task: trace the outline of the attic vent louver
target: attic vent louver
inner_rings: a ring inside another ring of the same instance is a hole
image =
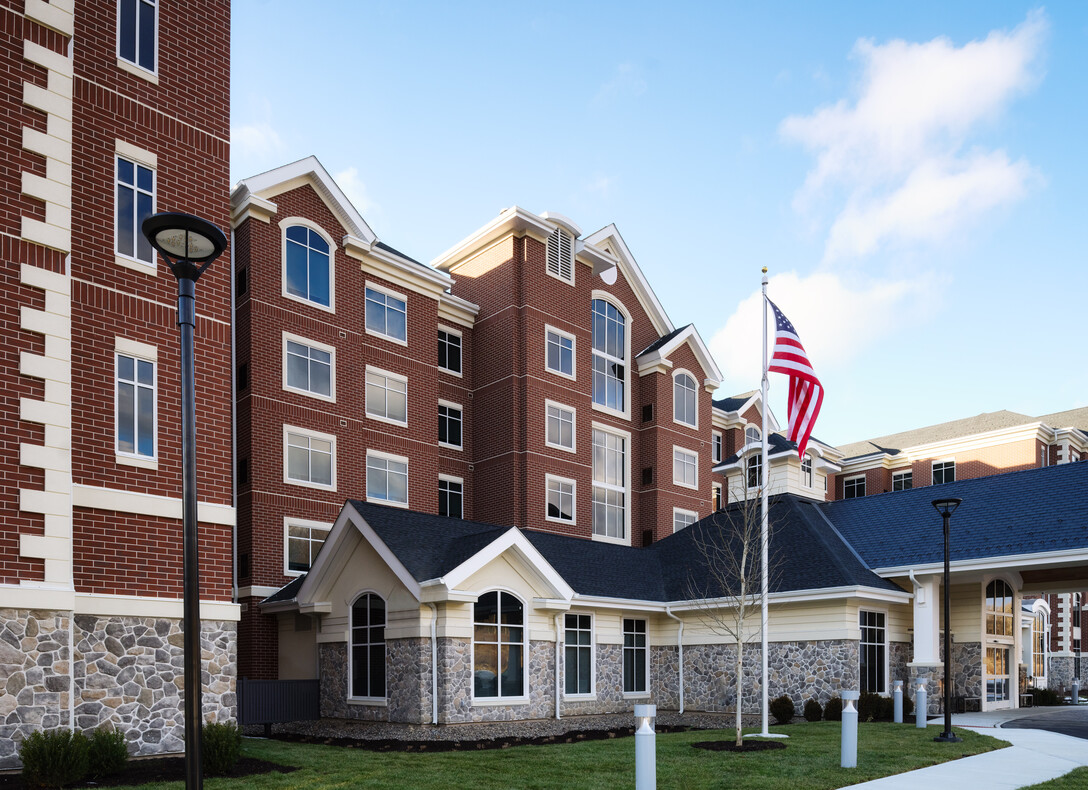
[[[547,267],[549,273],[567,282],[573,283],[573,240],[570,234],[561,228],[557,228],[549,238],[547,244]]]

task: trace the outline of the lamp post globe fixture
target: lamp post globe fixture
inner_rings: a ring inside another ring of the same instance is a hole
[[[227,239],[218,227],[204,219],[185,213],[165,212],[146,217],[141,227],[143,234],[164,259],[178,282],[178,301],[177,320],[180,336],[180,367],[183,523],[183,655],[186,789],[202,788],[201,728],[202,724],[202,683],[199,604],[199,559],[197,521],[194,336],[196,319],[195,298],[195,282],[227,246]]]
[[[950,667],[951,663],[950,614],[950,517],[962,502],[960,498],[944,498],[931,501],[932,505],[942,516],[944,542],[943,614],[944,622],[943,648],[944,652],[944,731],[933,739],[936,741],[952,743],[962,741],[953,734],[951,720],[951,702],[952,696]]]

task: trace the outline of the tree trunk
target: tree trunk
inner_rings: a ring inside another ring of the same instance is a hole
[[[742,692],[743,686],[742,675],[743,657],[742,659],[743,643],[738,640],[737,648],[736,671],[736,716],[735,720],[736,734],[736,746],[739,747],[743,745],[742,724]]]

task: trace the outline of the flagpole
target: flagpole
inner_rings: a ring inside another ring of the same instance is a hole
[[[768,497],[769,480],[768,393],[767,319],[767,267],[762,268],[762,279],[763,311],[761,405],[762,416],[761,499],[761,658],[762,665],[761,696],[761,735],[769,736],[768,725],[769,698],[768,681],[769,674],[768,657],[768,593],[769,583],[768,562],[769,546]]]

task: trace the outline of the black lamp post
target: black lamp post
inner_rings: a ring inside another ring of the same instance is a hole
[[[208,266],[222,253],[228,243],[225,236],[213,223],[189,214],[165,212],[149,216],[142,224],[142,233],[165,260],[178,282],[178,325],[180,330],[182,470],[183,498],[183,629],[185,756],[186,789],[202,788],[201,730],[202,716],[202,683],[199,606],[199,562],[197,520],[194,333],[196,316],[195,303],[195,283]]]
[[[951,678],[950,667],[951,663],[950,612],[950,530],[949,525],[950,517],[960,504],[962,500],[958,498],[932,500],[932,504],[941,515],[943,520],[944,548],[943,610],[944,624],[944,731],[933,740],[940,742],[959,742],[962,740],[953,734],[951,720]]]

